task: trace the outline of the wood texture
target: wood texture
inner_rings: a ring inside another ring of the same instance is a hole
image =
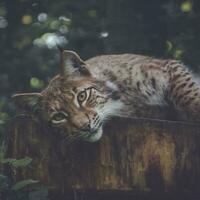
[[[175,122],[165,121],[114,119],[110,121],[104,129],[104,135],[102,139],[96,143],[80,142],[75,143],[69,146],[54,132],[50,129],[30,119],[15,119],[10,125],[8,145],[7,157],[20,158],[28,156],[34,159],[31,167],[23,170],[19,170],[12,175],[15,180],[29,178],[37,179],[54,190],[64,192],[71,190],[116,191],[159,192],[173,191],[190,192],[194,193],[198,192],[200,184],[200,132],[199,125],[194,123]]]

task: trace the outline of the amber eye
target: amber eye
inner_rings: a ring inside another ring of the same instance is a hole
[[[55,113],[52,117],[52,122],[54,123],[58,123],[66,121],[67,117],[68,117],[66,113],[62,112],[58,112],[60,113]]]
[[[86,91],[83,91],[79,93],[78,96],[78,101],[81,102],[85,101],[87,97],[87,95]]]

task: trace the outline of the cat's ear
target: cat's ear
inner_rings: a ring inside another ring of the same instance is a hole
[[[41,93],[18,93],[20,94],[16,94],[12,96],[12,98],[16,106],[16,107],[29,112],[34,112],[39,109],[39,104],[40,100],[42,97]]]
[[[81,59],[77,53],[73,51],[64,50],[60,49],[61,59],[61,67],[60,71],[61,75],[65,75],[69,76],[73,74],[78,75],[90,76],[90,72],[89,71],[85,66],[86,66],[85,62]]]

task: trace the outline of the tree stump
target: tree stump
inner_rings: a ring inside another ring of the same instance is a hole
[[[13,179],[18,180],[30,178],[39,180],[58,194],[64,195],[73,191],[91,191],[87,194],[98,194],[96,193],[106,194],[106,192],[117,192],[115,199],[119,198],[119,192],[126,194],[165,194],[175,192],[197,194],[199,190],[200,182],[200,126],[196,123],[152,120],[114,119],[107,123],[104,129],[104,134],[101,140],[95,143],[79,142],[70,145],[66,145],[52,130],[28,118],[13,120],[10,127],[9,134],[7,157],[20,158],[27,156],[31,157],[33,161],[31,168],[20,170],[13,176]]]

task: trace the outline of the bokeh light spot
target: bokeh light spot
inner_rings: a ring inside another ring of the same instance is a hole
[[[37,18],[39,22],[43,22],[47,20],[48,15],[45,13],[40,13]]]
[[[181,49],[176,49],[174,53],[174,58],[177,59],[181,59],[184,51]]]
[[[6,28],[8,24],[7,20],[3,17],[0,17],[0,28]]]
[[[185,1],[181,4],[181,8],[182,12],[190,12],[192,10],[193,4],[189,1]]]
[[[39,89],[43,87],[44,86],[44,82],[35,77],[32,77],[30,80],[30,86],[35,89]]]
[[[24,15],[21,20],[24,25],[28,25],[32,23],[33,20],[31,15]]]
[[[105,38],[109,36],[109,33],[106,31],[102,31],[100,34],[101,39],[102,38]]]
[[[5,16],[7,12],[6,13],[6,8],[4,7],[0,7],[0,16]]]
[[[88,14],[91,18],[93,18],[97,17],[97,11],[95,10],[90,10],[89,9]]]
[[[173,48],[172,42],[168,41],[166,41],[166,48],[169,53]]]

